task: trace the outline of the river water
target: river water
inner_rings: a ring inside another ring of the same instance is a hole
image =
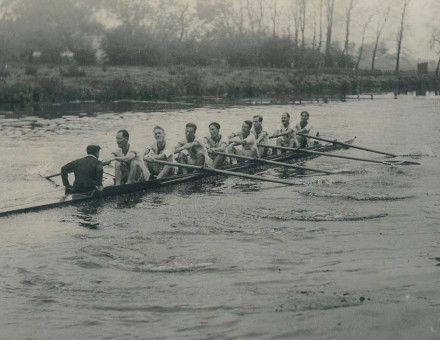
[[[438,339],[440,335],[440,141],[440,98],[406,96],[395,100],[385,94],[375,100],[295,106],[268,106],[205,108],[184,111],[108,113],[91,117],[67,116],[51,120],[36,118],[0,119],[1,186],[0,207],[13,206],[23,202],[39,202],[60,196],[60,190],[38,175],[57,172],[64,163],[82,155],[87,144],[98,143],[103,147],[102,157],[106,158],[115,147],[114,137],[117,130],[125,127],[131,134],[132,146],[139,150],[152,141],[152,127],[158,124],[166,129],[171,144],[183,136],[185,122],[198,123],[200,136],[206,135],[209,122],[219,120],[226,134],[239,129],[241,121],[262,113],[266,128],[272,132],[279,124],[280,114],[288,109],[297,121],[300,110],[309,110],[313,127],[323,136],[345,139],[357,136],[357,144],[405,155],[401,159],[420,161],[420,166],[393,167],[322,157],[304,162],[305,166],[348,172],[334,176],[295,178],[292,173],[273,168],[264,170],[259,174],[287,178],[300,184],[292,187],[235,178],[217,177],[204,182],[184,184],[154,192],[137,194],[71,207],[0,218],[0,339],[112,338],[123,339],[141,338],[224,339],[244,338],[277,339]],[[340,154],[380,159],[385,157],[354,150],[342,150]]]

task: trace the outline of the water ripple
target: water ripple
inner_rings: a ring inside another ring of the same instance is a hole
[[[299,221],[310,221],[314,222],[335,221],[360,221],[367,220],[383,218],[389,215],[386,213],[382,213],[367,215],[361,215],[361,216],[353,214],[338,214],[331,212],[320,212],[305,210],[292,210],[288,211],[261,211],[252,215],[256,215],[260,218],[273,220],[278,221],[288,221],[292,220]]]
[[[299,193],[305,196],[313,197],[328,198],[335,198],[348,200],[361,201],[394,201],[410,199],[415,197],[414,195],[398,196],[392,196],[385,194],[375,194],[377,195],[372,194],[362,193],[355,195],[348,195],[339,193],[335,193],[320,191],[322,192],[314,191],[306,191]]]

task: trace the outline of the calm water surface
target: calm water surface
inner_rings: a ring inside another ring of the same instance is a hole
[[[325,158],[306,161],[303,165],[331,170],[347,170],[347,174],[321,177],[293,178],[293,173],[274,168],[263,170],[260,175],[289,178],[301,185],[289,187],[234,178],[215,178],[151,192],[110,199],[97,203],[8,217],[0,219],[0,339],[112,338],[123,339],[139,338],[226,339],[243,338],[308,339],[438,339],[440,332],[440,145],[440,97],[402,97],[398,101],[385,96],[377,100],[295,106],[295,121],[302,109],[310,111],[312,124],[325,136],[347,139],[357,135],[357,144],[405,155],[403,159],[420,161],[423,165],[392,168],[380,165]],[[115,147],[114,137],[118,129],[125,128],[131,132],[132,144],[139,151],[152,140],[152,127],[158,124],[166,128],[169,141],[173,144],[182,137],[185,123],[191,121],[198,123],[200,136],[206,135],[209,121],[220,121],[226,134],[238,129],[242,120],[263,113],[265,126],[271,131],[278,127],[280,114],[293,106],[270,106],[266,107],[208,108],[177,112],[100,114],[96,117],[69,116],[52,120],[29,118],[18,120],[0,119],[1,187],[0,207],[58,197],[61,191],[38,175],[57,172],[64,163],[82,155],[87,143],[100,143],[105,159]],[[341,154],[385,159],[381,156],[352,150],[342,150]]]

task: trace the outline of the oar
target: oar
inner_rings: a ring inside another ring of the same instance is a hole
[[[61,173],[55,173],[57,174],[53,174],[48,176],[42,176],[46,179],[49,180],[54,177],[61,176]],[[103,173],[110,176],[115,177],[114,174],[108,173],[104,171]]]
[[[51,179],[53,177],[55,177],[59,175],[59,174],[52,175],[48,176],[44,176],[40,174],[39,174],[41,177],[47,180],[57,187],[59,186],[56,182]]]
[[[304,149],[298,149],[286,147],[276,146],[272,146],[264,144],[258,144],[260,146],[277,149],[282,150],[297,152],[301,152],[313,154],[323,156],[337,158],[353,160],[361,161],[380,164],[391,166],[396,165],[420,165],[420,163],[409,161],[381,161],[354,157],[338,155],[334,154],[326,153],[315,151]]]
[[[235,172],[231,171],[205,167],[179,163],[175,163],[166,161],[157,160],[153,160],[150,162],[176,167],[180,167],[199,170],[221,174],[234,176],[244,178],[263,181],[282,184],[289,185],[293,186],[298,184],[292,182],[279,179],[275,179],[267,178],[259,176]]]
[[[270,160],[265,159],[261,158],[254,158],[242,155],[239,155],[228,153],[214,151],[213,153],[220,155],[231,157],[239,159],[248,160],[263,163],[269,164],[291,168],[310,171],[318,172],[330,175],[336,173],[328,171],[324,170],[305,167],[295,165],[287,163]]]
[[[309,135],[301,133],[297,133],[297,135],[307,138],[309,138],[317,140],[331,143],[343,146],[349,148],[353,148],[365,151],[381,154],[393,157],[397,157],[397,155],[385,152],[367,148],[348,144],[335,140],[331,140],[319,137]]]
[[[49,181],[57,187],[59,186],[56,182],[51,179],[54,177],[56,177],[61,175],[61,173],[55,173],[57,174],[47,175],[49,176],[44,176],[40,174],[40,176]],[[105,172],[103,172],[103,173],[113,177],[116,177],[113,174]]]
[[[272,135],[267,138],[271,139],[276,138],[284,136],[291,134],[292,134],[293,131],[287,131],[289,132],[279,133],[281,134]]]

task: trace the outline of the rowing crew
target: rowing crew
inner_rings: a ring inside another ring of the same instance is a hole
[[[230,162],[236,162],[235,158],[227,157],[224,153],[239,155],[253,158],[266,156],[271,153],[270,147],[264,147],[270,138],[276,138],[276,146],[304,148],[308,143],[308,139],[296,133],[309,134],[311,127],[308,121],[309,115],[308,111],[302,111],[299,124],[292,128],[290,124],[290,115],[286,112],[281,115],[281,126],[270,136],[263,127],[263,116],[255,115],[252,121],[245,119],[239,132],[233,133],[226,138],[220,133],[221,125],[213,121],[209,126],[209,135],[200,140],[196,137],[197,126],[192,123],[186,124],[184,141],[179,142],[172,150],[167,143],[165,131],[160,125],[153,128],[155,142],[147,146],[142,156],[131,148],[129,142],[129,133],[125,130],[118,131],[116,137],[118,149],[112,153],[112,159],[105,161],[99,161],[100,146],[96,145],[88,145],[87,150],[87,156],[69,163],[61,168],[61,176],[67,193],[91,191],[97,189],[98,191],[102,190],[103,167],[115,161],[115,185],[127,184],[146,181],[153,177],[159,179],[176,173],[176,167],[155,163],[159,160],[194,165],[218,168]],[[76,177],[72,187],[69,182],[68,175],[72,171]],[[180,173],[185,174],[189,171],[185,168],[180,168]]]

